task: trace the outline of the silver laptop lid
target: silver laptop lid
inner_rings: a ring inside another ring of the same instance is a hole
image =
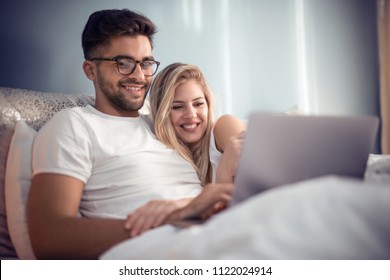
[[[379,122],[377,116],[302,116],[270,115],[255,113],[249,117],[248,127],[235,182],[236,187],[232,204],[235,204],[257,193],[274,187],[330,174],[360,178],[363,178],[369,154],[372,150],[376,136]]]

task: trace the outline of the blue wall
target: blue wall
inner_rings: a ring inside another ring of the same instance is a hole
[[[95,0],[42,1],[18,0],[8,0],[0,2],[0,86],[15,87],[55,92],[93,92],[92,84],[84,76],[81,66],[83,59],[80,40],[83,27],[88,17],[93,11],[106,8],[127,8],[144,13],[154,21],[160,29],[155,40],[154,56],[165,66],[172,62],[180,61],[200,65],[216,95],[218,113],[232,113],[245,119],[249,113],[256,110],[278,112],[294,107],[309,113],[346,114],[378,114],[379,81],[377,51],[375,1],[369,0],[166,0],[119,0],[115,1]]]

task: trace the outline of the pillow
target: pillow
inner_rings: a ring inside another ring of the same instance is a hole
[[[370,154],[368,159],[366,171],[364,177],[365,181],[373,183],[385,184],[389,185],[390,183],[390,155],[384,154]]]
[[[11,239],[14,245],[17,254],[20,259],[35,259],[28,232],[26,212],[28,194],[30,189],[32,174],[32,147],[36,131],[30,127],[23,121],[17,121],[14,133],[10,144],[7,161],[5,179],[5,200],[7,216],[7,222]]]

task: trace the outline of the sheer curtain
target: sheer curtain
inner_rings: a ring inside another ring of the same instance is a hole
[[[381,140],[382,154],[390,154],[390,0],[377,0],[378,10],[379,46],[380,70],[380,102],[381,114],[382,128],[381,132],[382,136]]]

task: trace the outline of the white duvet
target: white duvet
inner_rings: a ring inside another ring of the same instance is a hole
[[[102,255],[100,259],[295,259],[390,259],[390,184],[376,184],[339,177],[329,176],[277,188],[259,194],[246,201],[219,214],[204,224],[184,229],[179,229],[172,226],[165,226],[152,230],[141,236],[118,244]]]

